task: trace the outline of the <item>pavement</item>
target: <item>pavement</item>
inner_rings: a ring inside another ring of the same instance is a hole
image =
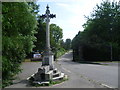
[[[116,65],[107,65],[89,64],[73,62],[72,59],[73,59],[72,52],[69,52],[59,58],[57,62],[54,62],[55,66],[59,70],[67,75],[68,75],[68,80],[60,84],[52,85],[54,86],[40,87],[35,87],[29,86],[27,85],[27,81],[26,79],[31,75],[36,72],[39,67],[41,66],[41,62],[23,62],[21,66],[22,70],[23,69],[22,73],[20,73],[17,75],[13,85],[6,87],[7,88],[117,88],[118,86],[118,66]]]
[[[11,85],[5,88],[28,88],[27,82],[28,84],[27,78],[29,77],[37,71],[40,66],[41,68],[41,62],[23,62],[21,65],[22,72],[15,76],[15,80],[13,80],[13,85]]]

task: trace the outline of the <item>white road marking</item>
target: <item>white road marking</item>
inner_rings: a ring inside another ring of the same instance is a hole
[[[26,79],[28,80],[36,74],[32,74],[31,76]]]
[[[67,69],[63,67],[61,68],[70,73],[72,72]]]
[[[29,77],[26,79],[29,80],[31,78]]]
[[[84,75],[81,74],[81,77],[85,79],[93,82],[103,86],[104,87],[109,88],[113,88],[113,90],[115,90],[114,87],[109,86],[105,84],[99,82],[92,79],[90,79]]]
[[[105,84],[100,84],[108,88],[114,88],[112,87],[111,87]]]

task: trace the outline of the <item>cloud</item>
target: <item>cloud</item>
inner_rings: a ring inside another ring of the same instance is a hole
[[[69,4],[61,3],[57,3],[55,4],[64,8],[69,8]]]

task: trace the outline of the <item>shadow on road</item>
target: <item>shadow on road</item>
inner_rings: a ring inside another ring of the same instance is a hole
[[[79,63],[84,64],[88,64],[101,65],[106,65],[115,66],[119,66],[118,63],[119,62],[108,62],[104,61],[100,62],[88,61],[79,61]]]
[[[78,63],[83,64],[93,64],[98,65],[102,65],[104,64],[93,62],[86,61],[82,61]]]
[[[26,80],[22,80],[18,82],[14,82],[13,84],[17,84],[22,83],[23,84],[27,84],[29,82]]]
[[[74,53],[70,52],[68,53],[67,53],[61,57],[63,62],[71,63],[72,65],[72,63],[81,64],[93,64],[98,65],[102,65],[104,64],[94,62],[88,61],[84,61],[74,62],[73,59],[73,54]]]
[[[25,79],[18,82],[14,82],[13,84],[16,85],[20,86],[21,84],[24,84],[25,85],[25,87],[31,87],[30,83],[28,82],[28,80]],[[20,84],[20,85],[19,85]]]
[[[119,63],[112,62],[108,62],[104,61],[106,62],[102,61],[104,62],[92,61],[80,61],[76,62],[77,65],[78,64],[87,64],[100,65],[108,65],[117,66],[118,64]],[[71,52],[67,53],[61,57],[63,62],[71,63],[75,63],[74,61],[73,60],[73,54],[74,53]]]

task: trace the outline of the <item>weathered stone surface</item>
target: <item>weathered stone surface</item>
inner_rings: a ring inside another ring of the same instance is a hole
[[[41,74],[40,73],[36,73],[34,76],[34,80],[37,81],[41,81]]]
[[[44,66],[49,65],[50,66],[50,70],[52,70],[54,67],[54,57],[51,53],[51,55],[47,55],[43,56],[42,66]]]
[[[33,75],[30,76],[34,78],[34,81],[41,82],[46,81],[55,80],[62,79],[64,77],[64,73],[61,73],[61,72],[56,69],[58,68],[56,68],[52,70],[49,69],[49,66],[43,66],[37,70],[39,71]]]
[[[45,77],[46,81],[52,80],[53,70],[50,70],[49,72],[45,74]]]
[[[64,78],[65,74],[63,73],[61,73],[60,76],[58,76],[51,79],[53,80],[60,80]]]
[[[56,67],[53,71],[53,73],[56,73],[58,71]]]
[[[53,73],[52,77],[55,78],[53,77],[58,77],[62,74],[61,73],[60,71],[55,72],[57,73]]]
[[[34,76],[35,81],[47,81],[52,79],[53,71],[54,70],[50,70],[49,66],[42,66],[42,67],[38,69],[38,71]]]
[[[50,66],[48,65],[44,66],[43,66],[40,68],[38,70],[39,73],[45,73],[49,72],[50,68]]]

